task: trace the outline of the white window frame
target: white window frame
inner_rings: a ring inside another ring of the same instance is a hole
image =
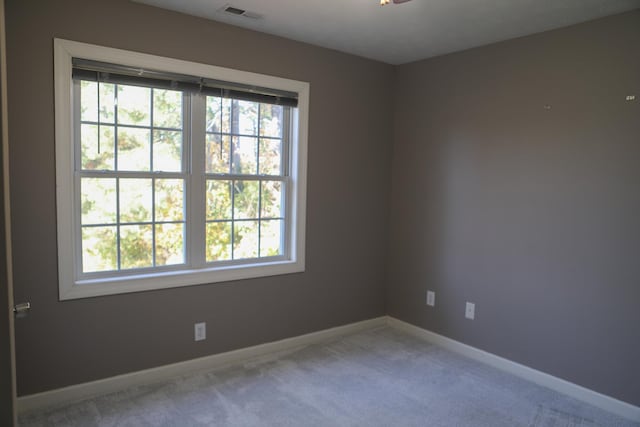
[[[309,99],[310,84],[305,82],[175,59],[54,38],[56,177],[58,251],[59,286],[59,299],[64,300],[220,282],[302,272],[305,268],[305,233],[307,146]],[[285,259],[259,261],[247,264],[211,266],[195,269],[187,269],[140,274],[134,272],[127,276],[118,275],[87,280],[79,280],[76,266],[81,262],[79,257],[77,227],[78,215],[75,208],[74,173],[75,157],[73,103],[72,61],[73,57],[128,66],[194,76],[298,93],[298,107],[292,109],[292,125],[289,150],[290,182],[288,218],[290,222]]]

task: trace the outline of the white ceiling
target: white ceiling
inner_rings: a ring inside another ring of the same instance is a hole
[[[137,2],[177,11],[349,53],[393,64],[400,64],[586,21],[640,7],[640,0],[415,0],[402,4],[379,5],[379,0],[132,0]],[[236,16],[221,11],[227,4],[262,16],[259,20]]]

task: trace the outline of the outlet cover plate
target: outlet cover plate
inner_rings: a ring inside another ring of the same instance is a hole
[[[435,292],[431,291],[427,291],[427,295],[426,304],[429,306],[435,306]]]
[[[469,319],[473,320],[475,317],[475,304],[470,302],[466,302],[465,316],[468,320]]]
[[[200,323],[195,323],[194,326],[194,341],[201,341],[206,339],[206,325],[205,321]]]

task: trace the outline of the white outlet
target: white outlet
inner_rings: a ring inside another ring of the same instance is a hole
[[[466,302],[465,316],[468,320],[469,319],[473,320],[475,317],[475,304],[470,302]]]
[[[202,323],[198,323],[194,324],[194,341],[198,341],[205,340],[206,338],[206,323],[204,322],[200,322]]]
[[[435,292],[431,291],[427,291],[427,297],[426,304],[429,306],[435,306]]]

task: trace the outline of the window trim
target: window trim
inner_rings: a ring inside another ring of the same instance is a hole
[[[305,82],[158,56],[55,38],[54,43],[55,132],[56,154],[56,179],[59,291],[59,300],[64,300],[229,281],[301,272],[305,270],[305,233],[308,117],[310,84]],[[289,249],[288,259],[248,264],[215,266],[211,268],[177,270],[86,280],[78,280],[76,273],[77,238],[74,224],[79,220],[75,211],[74,171],[73,106],[72,61],[74,57],[135,67],[163,70],[169,73],[197,75],[207,78],[298,93],[298,108],[292,110],[292,129],[289,155],[291,170],[290,210],[291,234],[288,241]]]

